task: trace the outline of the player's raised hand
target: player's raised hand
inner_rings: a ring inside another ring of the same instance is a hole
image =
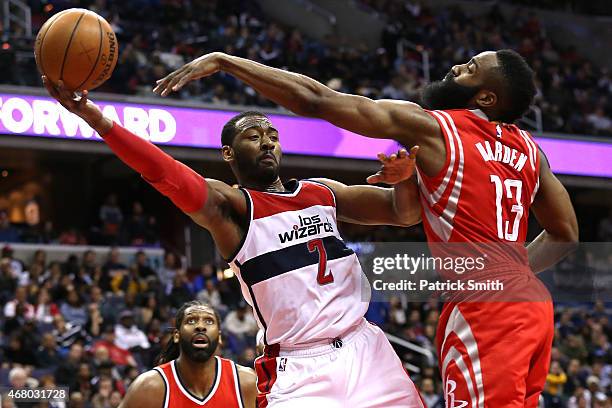
[[[380,170],[375,174],[368,177],[367,182],[371,184],[382,183],[390,185],[393,185],[408,179],[413,175],[416,165],[416,157],[420,146],[413,146],[408,154],[407,149],[402,149],[395,153],[388,156],[383,153],[379,153],[377,156],[382,165]]]
[[[219,57],[223,54],[219,52],[214,52],[202,56],[188,63],[169,74],[165,77],[156,81],[156,85],[153,92],[166,97],[169,93],[178,91],[186,84],[191,81],[199,79],[214,74],[220,70]]]
[[[54,98],[65,108],[70,112],[80,117],[100,134],[106,133],[112,126],[112,121],[104,117],[102,112],[93,102],[88,99],[88,90],[83,90],[80,96],[73,92],[66,89],[62,81],[57,84],[53,84],[46,76],[42,76],[42,80],[45,87],[49,94]]]

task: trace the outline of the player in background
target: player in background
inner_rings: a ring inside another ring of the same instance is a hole
[[[578,227],[574,211],[566,190],[552,173],[546,159],[529,134],[512,124],[528,110],[536,91],[532,70],[520,55],[511,50],[481,52],[463,64],[453,66],[443,80],[429,84],[424,91],[424,108],[415,103],[393,100],[372,100],[365,97],[337,92],[306,76],[269,67],[255,62],[221,53],[207,54],[189,63],[158,81],[154,91],[164,96],[178,90],[188,82],[222,71],[238,78],[269,99],[299,115],[324,119],[342,128],[368,137],[393,139],[406,146],[420,145],[422,153],[417,159],[417,164],[424,226],[430,243],[492,243],[487,248],[493,252],[492,260],[478,279],[500,278],[511,287],[512,302],[449,302],[445,304],[439,323],[437,345],[448,407],[536,407],[548,370],[553,334],[553,310],[549,295],[535,274],[551,266],[575,248],[578,238]],[[531,209],[543,229],[542,233],[525,248],[528,214]]]
[[[381,156],[383,167],[369,182],[384,182],[394,187],[348,186],[334,180],[322,179],[281,182],[279,175],[282,154],[279,134],[267,117],[259,112],[246,112],[236,116],[226,123],[221,134],[223,160],[229,164],[242,188],[235,188],[218,180],[206,179],[108,118],[87,97],[87,90],[79,96],[66,90],[61,83],[56,86],[42,77],[48,92],[68,110],[79,116],[98,132],[115,154],[195,221],[210,231],[219,251],[237,274],[245,300],[253,306],[258,324],[264,331],[265,354],[256,361],[258,384],[258,407],[303,408],[318,405],[328,408],[359,407],[423,407],[420,396],[382,330],[363,319],[369,303],[370,288],[356,255],[341,239],[336,220],[355,223],[409,226],[421,221],[416,183],[412,180],[418,146],[411,149],[410,158],[405,150],[388,158]]]
[[[256,375],[252,369],[240,366],[229,360],[214,355],[221,341],[220,319],[216,311],[210,306],[199,301],[191,301],[181,306],[176,313],[175,320],[176,327],[166,347],[158,358],[158,366],[138,376],[127,392],[120,406],[122,408],[141,408],[145,407],[156,408],[188,408],[192,407],[215,408],[240,408],[255,407],[256,393]]]

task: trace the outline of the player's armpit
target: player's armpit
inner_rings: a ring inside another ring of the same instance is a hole
[[[197,224],[207,229],[211,234],[220,253],[225,259],[229,259],[236,250],[242,240],[243,235],[246,231],[248,219],[248,213],[247,199],[244,193],[239,189],[217,180],[211,179],[207,179],[208,193],[208,197],[205,204],[200,210],[188,214]]]
[[[242,366],[236,365],[238,372],[239,379],[240,383],[240,390],[242,395],[244,406],[246,408],[256,408],[257,384],[257,377],[255,372],[253,369]]]
[[[554,175],[551,171],[544,154],[540,150],[540,168],[539,189],[532,204],[531,208],[537,220],[544,230],[528,247],[529,262],[532,269],[535,273],[541,272],[554,264],[576,248],[579,237],[579,231],[575,212],[566,189]]]
[[[165,384],[160,374],[153,369],[138,376],[130,386],[119,407],[120,408],[139,408],[148,407],[155,408],[164,406],[164,401],[166,390]]]
[[[418,192],[414,179],[405,180],[394,187],[396,188],[405,188],[413,191],[410,201],[402,204],[404,211],[400,212],[395,204],[395,195],[394,188],[386,188],[364,185],[348,186],[335,180],[325,179],[313,179],[326,185],[334,192],[336,199],[337,216],[339,221],[365,225],[383,225],[410,226],[420,222],[420,216],[421,208],[418,199]]]

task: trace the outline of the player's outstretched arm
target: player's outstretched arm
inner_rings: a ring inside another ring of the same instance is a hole
[[[245,82],[265,97],[301,116],[315,117],[326,120],[337,126],[365,136],[375,138],[394,139],[407,146],[418,144],[427,150],[431,144],[442,139],[438,123],[417,104],[405,101],[387,100],[374,100],[361,96],[337,92],[317,81],[306,76],[266,66],[257,62],[217,52],[200,57],[158,81],[154,91],[164,96],[179,89],[190,81],[209,76],[220,71],[226,72]]]
[[[166,394],[165,384],[159,373],[153,370],[151,370],[138,376],[130,386],[119,407],[120,408],[140,408],[147,407],[156,408],[164,406],[165,392]]]
[[[544,230],[534,241],[527,246],[530,266],[535,273],[542,272],[556,263],[576,248],[579,238],[579,231],[575,212],[566,189],[554,175],[550,169],[548,162],[544,154],[539,150],[540,160],[540,185],[531,208],[537,220]]]
[[[256,408],[257,384],[257,378],[256,374],[254,370],[250,368],[238,365],[236,365],[238,372],[239,379],[240,383],[240,390],[243,398],[244,408]]]
[[[348,186],[335,180],[325,179],[315,179],[333,189],[336,199],[338,220],[353,223],[367,225],[386,225],[411,226],[421,221],[421,208],[418,196],[418,188],[413,174],[415,170],[418,146],[414,146],[408,154],[404,148],[388,157],[381,153],[378,157],[382,164],[381,170],[367,179],[369,183],[381,183],[393,185],[392,189],[373,186],[363,185]]]
[[[198,224],[210,230],[223,256],[230,255],[241,240],[241,232],[237,227],[237,222],[246,215],[247,208],[246,199],[240,191],[222,182],[216,180],[206,179],[181,162],[175,160],[152,143],[141,138],[104,116],[99,108],[88,99],[88,91],[83,91],[80,97],[66,90],[61,83],[56,86],[43,77],[43,81],[48,92],[68,110],[81,118],[100,134],[106,143],[121,160],[138,173],[157,190],[166,196],[180,209],[188,215]]]

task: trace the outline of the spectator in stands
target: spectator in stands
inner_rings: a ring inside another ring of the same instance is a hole
[[[102,316],[101,312],[97,303],[91,303],[87,306],[88,314],[87,327],[87,332],[93,337],[97,337],[100,335],[102,327],[104,320]]]
[[[164,254],[164,262],[162,266],[158,270],[158,277],[164,294],[169,295],[172,289],[174,277],[181,267],[181,263],[179,258],[174,252],[170,251],[166,251]]]
[[[102,273],[99,282],[100,289],[101,287],[103,291],[110,291],[111,289],[110,282],[114,277],[117,271],[121,271],[124,273],[128,270],[127,266],[120,261],[120,253],[119,248],[113,247],[109,252],[107,260],[102,267]]]
[[[67,297],[67,301],[60,306],[60,312],[67,321],[76,326],[85,327],[88,321],[88,314],[86,309],[77,291],[73,289],[69,291]]]
[[[8,213],[5,209],[0,209],[0,242],[20,242],[19,233],[16,227],[12,226],[9,219]]]
[[[116,270],[110,284],[112,292],[118,295],[123,294],[128,294],[134,295],[143,292],[147,287],[146,282],[139,277],[136,265],[134,265],[125,271],[121,270]]]
[[[29,388],[36,388],[39,383],[36,379],[30,377],[25,369],[21,367],[15,367],[10,370],[9,375],[9,386],[14,389]]]
[[[207,263],[203,265],[200,269],[200,273],[193,279],[192,286],[192,290],[194,294],[196,294],[205,288],[207,280],[212,280],[216,282],[217,279],[213,265]]]
[[[53,323],[54,329],[52,332],[56,339],[58,345],[64,350],[71,348],[77,341],[82,341],[87,339],[87,336],[80,325],[74,324],[70,322],[66,322],[64,318],[60,313],[54,317]]]
[[[402,305],[401,300],[397,296],[393,296],[389,302],[390,313],[389,326],[389,330],[394,333],[399,333],[406,324],[407,320],[406,312]]]
[[[241,340],[251,340],[248,344],[254,344],[255,336],[258,330],[258,327],[251,310],[245,302],[241,302],[236,310],[229,312],[223,324],[224,331],[232,335]]]
[[[144,251],[138,251],[135,256],[135,262],[134,266],[136,270],[137,276],[141,279],[146,279],[150,277],[156,277],[157,275],[155,271],[150,267],[149,263],[149,259]]]
[[[37,366],[43,368],[53,368],[57,367],[61,363],[62,359],[58,345],[55,336],[51,333],[48,332],[43,334],[41,344],[38,348],[36,355]]]
[[[102,224],[102,234],[107,244],[116,244],[119,240],[119,235],[123,220],[123,214],[118,204],[117,194],[112,193],[107,196],[104,204],[100,207],[99,217]]]
[[[550,371],[546,378],[546,385],[545,389],[548,394],[552,396],[559,396],[562,394],[563,388],[567,380],[567,376],[558,361],[553,361],[550,367]]]
[[[17,286],[17,281],[13,273],[11,265],[10,260],[6,258],[2,258],[0,261],[0,304],[6,304],[13,295]]]
[[[84,360],[84,350],[82,344],[76,343],[71,346],[66,358],[56,369],[54,375],[58,384],[64,386],[68,386],[74,383],[76,379],[76,375],[80,365]]]
[[[130,351],[120,347],[116,343],[116,339],[115,328],[109,324],[104,327],[102,335],[102,339],[94,343],[92,350],[95,356],[98,352],[97,350],[102,348],[107,350],[110,360],[116,365],[121,367],[129,365],[130,366],[137,366],[137,363]]]
[[[132,215],[127,219],[125,225],[127,238],[126,241],[128,245],[135,246],[142,246],[148,244],[153,244],[157,242],[157,226],[155,217],[145,214],[143,206],[139,201],[134,201],[132,208]]]
[[[116,345],[124,349],[130,350],[135,349],[149,349],[150,344],[144,332],[137,327],[134,321],[134,315],[132,311],[126,310],[119,315],[119,322],[115,327]]]
[[[93,394],[93,386],[91,382],[92,378],[92,374],[90,365],[85,362],[81,362],[78,366],[76,374],[73,378],[71,383],[68,386],[71,391],[75,390],[79,392],[83,395],[86,400],[90,400]]]
[[[105,376],[100,378],[97,386],[97,390],[95,394],[92,398],[92,408],[105,408],[110,407],[110,402],[111,396],[114,390],[113,380],[109,377]]]
[[[442,407],[443,399],[441,395],[435,392],[435,388],[434,381],[430,378],[424,378],[421,383],[420,390],[425,406],[429,408],[433,408]]]
[[[173,281],[173,285],[172,289],[170,293],[170,305],[173,307],[178,309],[181,305],[191,300],[192,300],[193,296],[190,283],[187,277],[185,272],[181,270],[177,272],[175,276]]]
[[[222,302],[220,293],[217,288],[215,283],[212,279],[208,279],[205,284],[205,288],[201,290],[197,293],[197,299],[210,305],[222,315],[227,312],[227,308]]]
[[[34,319],[35,315],[35,309],[33,305],[28,302],[27,297],[27,291],[26,287],[21,286],[16,288],[15,293],[15,298],[6,303],[4,307],[4,318],[12,318],[16,316],[18,306],[21,306],[23,309],[23,317],[29,320]]]
[[[13,276],[19,281],[23,280],[24,269],[24,265],[20,260],[13,257],[13,253],[14,253],[13,249],[9,246],[5,246],[2,250],[1,259],[5,260],[5,261],[9,262]]]

